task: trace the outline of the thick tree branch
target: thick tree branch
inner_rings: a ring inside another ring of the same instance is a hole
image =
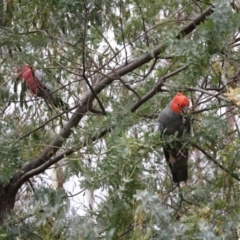
[[[72,149],[69,149],[61,153],[47,161],[43,164],[36,168],[27,172],[18,180],[21,182],[25,181],[25,179],[28,179],[38,174],[43,172],[49,167],[56,163],[62,159],[70,155],[80,149],[86,146],[89,142],[89,140],[83,142],[76,147]],[[113,129],[115,127],[111,127],[111,128],[104,129],[101,133],[93,137],[92,137],[91,141],[93,142],[101,138]]]
[[[179,39],[184,36],[189,34],[191,32],[197,28],[195,27],[201,23],[201,22],[205,21],[206,17],[212,14],[214,10],[212,5],[210,6],[204,11],[203,11],[201,15],[200,15],[191,22],[181,29],[176,37],[178,39]]]
[[[11,184],[13,188],[17,189],[27,180],[34,175],[27,175],[27,172],[31,171],[38,168],[42,165],[45,165],[45,169],[47,167],[45,164],[60,148],[63,144],[66,139],[70,136],[72,132],[72,128],[77,126],[83,117],[88,111],[92,103],[95,98],[95,95],[99,94],[102,90],[112,83],[114,79],[118,76],[123,76],[132,71],[138,68],[144,64],[159,56],[165,49],[166,45],[162,44],[155,47],[152,51],[137,58],[132,61],[127,65],[122,65],[116,68],[114,72],[110,72],[107,77],[104,76],[97,80],[95,85],[93,85],[93,91],[89,90],[86,92],[85,96],[79,104],[75,112],[65,126],[61,130],[58,135],[40,155],[33,159],[28,163],[21,169],[14,174],[10,184]],[[181,35],[186,35],[193,31],[197,25],[204,21],[206,17],[212,13],[212,6],[202,13],[199,17],[194,20],[180,31],[177,37]],[[156,90],[160,87],[157,85],[148,95],[144,97],[133,106],[130,110],[133,112],[143,103],[156,93]],[[116,76],[115,72],[117,72],[117,76]],[[161,85],[161,80],[159,84]],[[184,67],[187,68],[187,66]]]
[[[26,172],[19,180],[20,182],[30,178],[31,177],[43,172],[44,171],[49,167],[64,158],[70,155],[81,148],[85,147],[89,141],[89,140],[83,142],[76,147],[65,151],[52,158],[48,161],[36,168],[30,171]],[[158,92],[159,87],[161,87],[164,82],[164,81],[187,68],[189,66],[187,65],[169,74],[162,78],[161,79],[152,90],[137,102],[130,110],[131,112],[135,112],[139,107],[152,97]],[[91,140],[93,142],[101,138],[117,126],[113,125],[105,129],[99,134],[92,137]]]

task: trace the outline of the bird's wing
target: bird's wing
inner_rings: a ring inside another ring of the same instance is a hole
[[[39,70],[39,69],[35,69],[37,70],[34,70],[34,76],[40,81],[42,85],[44,85],[46,89],[47,89],[51,92],[52,92],[54,88],[53,87],[51,83],[49,82],[44,81],[45,77],[45,76],[42,71]]]

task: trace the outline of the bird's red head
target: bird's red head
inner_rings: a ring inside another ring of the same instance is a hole
[[[30,66],[27,64],[23,65],[23,66],[16,69],[16,71],[19,77],[21,78],[25,78],[26,75],[29,75],[29,73],[31,70]]]
[[[184,95],[183,94],[178,92],[174,97],[171,102],[170,105],[171,110],[176,113],[181,113],[181,111],[188,107],[190,103],[189,104],[189,99]]]

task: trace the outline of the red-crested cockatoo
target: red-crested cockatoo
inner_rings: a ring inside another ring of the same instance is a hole
[[[23,79],[26,83],[28,88],[32,94],[34,96],[43,98],[45,102],[46,102],[48,106],[51,105],[57,108],[62,108],[60,109],[65,110],[69,109],[67,103],[63,102],[58,96],[54,95],[50,85],[43,83],[42,80],[43,76],[41,71],[34,69],[27,64],[26,64],[21,67],[17,69],[18,76]]]
[[[167,136],[166,141],[169,136],[174,135],[173,140],[168,143],[164,143],[163,146],[164,154],[171,171],[173,179],[173,182],[178,183],[182,181],[186,181],[188,177],[188,148],[186,144],[186,136],[190,136],[190,121],[189,117],[184,114],[189,105],[189,100],[186,96],[181,93],[177,93],[168,105],[160,112],[159,117],[159,131],[161,132],[161,136],[164,140],[164,136]]]

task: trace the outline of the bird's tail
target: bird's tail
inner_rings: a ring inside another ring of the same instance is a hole
[[[173,177],[173,182],[178,183],[182,181],[186,181],[188,178],[188,171],[187,169],[185,170],[178,169],[177,171],[173,171],[171,168],[171,172]]]
[[[63,111],[68,111],[69,109],[69,105],[65,102],[58,96],[54,96],[51,94],[49,94],[44,97],[44,99],[45,101],[48,106],[50,105],[51,107],[49,108],[54,108],[61,109]]]
[[[188,149],[174,150],[168,150],[164,149],[165,156],[166,158],[172,174],[173,180],[173,182],[178,183],[182,181],[186,181],[188,178]]]

